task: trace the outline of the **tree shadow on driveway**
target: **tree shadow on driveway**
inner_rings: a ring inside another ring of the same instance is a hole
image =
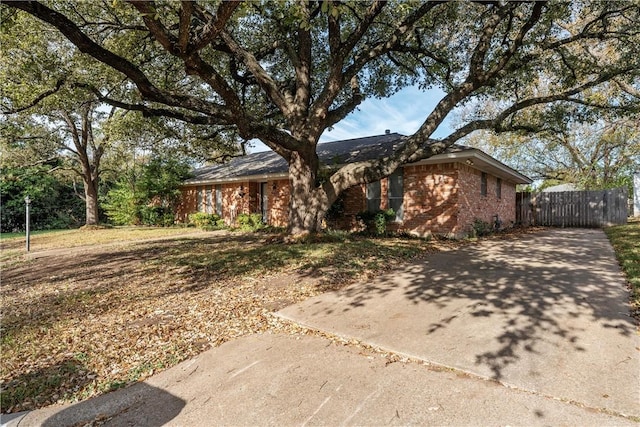
[[[601,230],[549,230],[521,239],[485,241],[453,251],[435,254],[406,268],[381,277],[370,283],[354,285],[338,293],[324,295],[281,311],[284,316],[312,327],[359,339],[371,344],[443,365],[467,371],[511,385],[585,403],[592,406],[640,414],[638,396],[640,367],[636,327],[629,313],[628,292],[609,243]]]

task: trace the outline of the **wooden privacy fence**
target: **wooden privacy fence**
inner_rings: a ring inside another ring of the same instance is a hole
[[[527,192],[517,192],[516,197],[516,223],[524,225],[552,226],[565,227],[599,227],[620,224],[625,224],[627,220],[628,204],[626,187],[609,190],[586,191],[548,192],[533,193]]]

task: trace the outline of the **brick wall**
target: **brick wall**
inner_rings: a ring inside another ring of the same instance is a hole
[[[248,182],[238,182],[240,183],[221,184],[222,198],[222,217],[227,225],[232,225],[232,216],[242,213],[249,213],[252,200],[250,196],[251,189]],[[176,219],[179,222],[187,222],[189,214],[198,212],[199,208],[197,204],[199,192],[204,203],[206,204],[206,196],[207,190],[210,190],[212,195],[212,209],[215,213],[216,193],[216,185],[204,185],[202,186],[190,186],[181,188],[181,200],[177,208]],[[244,192],[244,197],[239,196]]]
[[[179,205],[177,206],[176,215],[176,221],[184,223],[188,221],[188,216],[189,214],[197,211],[197,198],[196,191],[197,187],[182,187],[181,190],[181,196]]]
[[[458,193],[457,182],[458,172],[456,163],[444,163],[446,164],[405,166],[404,171],[404,218],[399,230],[420,236],[424,236],[432,233],[443,234],[455,233],[458,220]]]
[[[226,225],[234,225],[238,214],[249,212],[249,189],[248,182],[239,182],[233,183],[222,184],[222,217]]]
[[[366,209],[366,185],[358,185],[345,190],[341,197],[343,201],[343,213],[341,217],[331,220],[326,221],[326,225],[331,228],[353,231],[359,231],[360,225],[355,216]]]
[[[390,224],[389,230],[408,232],[422,237],[431,233],[461,236],[469,232],[475,218],[493,224],[494,215],[498,214],[503,226],[510,226],[515,220],[515,184],[502,180],[500,198],[497,194],[497,177],[487,174],[487,196],[481,194],[481,172],[465,164],[451,163],[405,166],[403,170],[404,198],[404,217],[402,222]],[[222,185],[223,205],[223,217],[228,225],[232,224],[232,206],[235,206],[235,214],[259,212],[259,183],[239,182]],[[268,181],[268,221],[271,226],[287,227],[290,195],[290,182],[286,179]],[[327,224],[331,227],[350,230],[360,229],[355,215],[366,209],[366,185],[359,185],[346,190],[343,196],[345,213],[340,218]],[[177,219],[186,222],[189,213],[197,211],[197,190],[201,191],[204,199],[207,186],[183,188]],[[388,181],[384,178],[381,182],[381,208],[385,210],[388,206]],[[215,195],[215,184],[212,189]],[[240,193],[246,193],[241,198]]]
[[[288,223],[288,212],[290,196],[290,183],[288,179],[269,181],[267,186],[268,188],[268,219],[269,225],[276,227],[286,227]]]
[[[497,197],[497,177],[487,174],[487,196],[481,195],[481,171],[460,163],[459,174],[459,198],[460,208],[457,231],[463,233],[469,231],[475,219],[479,219],[493,225],[494,215],[498,215],[503,227],[512,225],[515,220],[515,184],[502,179],[501,188],[501,197]]]

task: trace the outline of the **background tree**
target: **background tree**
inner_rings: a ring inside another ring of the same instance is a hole
[[[31,200],[30,209],[31,226],[34,230],[67,228],[80,225],[82,221],[83,204],[76,196],[72,185],[54,174],[49,173],[50,169],[46,166],[15,167],[7,166],[0,166],[0,198],[2,206],[0,210],[0,231],[4,233],[18,232],[25,230],[25,198],[28,194]]]
[[[628,121],[609,123],[603,121],[593,124],[574,124],[561,131],[553,132],[546,131],[533,135],[509,134],[497,134],[486,131],[478,133],[465,140],[465,144],[479,148],[521,171],[541,184],[540,188],[563,183],[571,183],[582,189],[589,190],[612,188],[624,186],[631,188],[633,173],[640,163],[640,125],[636,122],[632,123]]]
[[[133,170],[138,174],[130,174],[123,176],[107,194],[104,203],[105,210],[110,219],[117,225],[130,225],[137,224],[166,226],[173,225],[175,220],[175,215],[181,194],[180,187],[183,181],[191,176],[192,165],[189,161],[164,154],[152,153],[150,159],[145,160],[139,157],[140,167]]]
[[[237,135],[245,141],[256,137],[288,161],[291,186],[289,217],[290,233],[317,230],[327,209],[345,189],[389,175],[401,165],[438,154],[459,139],[479,129],[534,131],[527,119],[529,109],[561,108],[574,103],[603,106],[606,100],[593,100],[588,92],[614,79],[634,90],[638,90],[640,5],[636,2],[581,2],[577,3],[515,2],[332,2],[164,2],[142,1],[95,3],[15,1],[4,4],[4,8],[19,9],[55,27],[81,51],[126,76],[125,90],[109,93],[92,84],[97,98],[117,107],[140,111],[147,116],[162,116],[215,128],[215,135]],[[321,184],[317,182],[319,163],[316,148],[321,134],[353,111],[366,96],[384,97],[411,83],[425,88],[439,86],[446,94],[415,133],[405,138],[392,155],[381,159],[344,166]],[[494,100],[499,110],[482,112],[441,141],[429,138],[453,108],[473,100]]]
[[[519,117],[520,123],[514,127],[522,129],[529,128],[535,132],[503,132],[485,131],[477,132],[465,138],[464,143],[479,148],[509,164],[542,183],[542,187],[563,183],[572,183],[583,189],[599,189],[626,186],[631,190],[633,173],[640,163],[640,121],[636,120],[640,113],[640,93],[627,86],[614,81],[598,88],[587,91],[584,98],[590,102],[544,108],[534,108],[527,110],[525,118]],[[462,122],[478,114],[478,110],[497,109],[493,104],[486,103],[470,105],[458,112],[457,120]]]
[[[29,168],[29,175],[11,174],[12,180],[30,177],[23,185],[40,194],[42,189],[34,188],[36,182],[47,183],[48,179],[33,180],[32,173],[42,174],[57,170],[55,178],[59,178],[62,170],[72,171],[79,178],[83,189],[76,194],[85,202],[85,225],[93,225],[99,222],[99,204],[102,173],[106,171],[108,181],[113,181],[124,173],[130,158],[135,159],[135,153],[162,149],[167,155],[188,156],[199,159],[234,154],[237,147],[227,144],[217,151],[216,144],[210,145],[206,127],[195,129],[190,124],[169,119],[157,120],[145,118],[138,112],[127,112],[99,101],[85,84],[88,76],[94,86],[111,93],[122,91],[123,79],[115,71],[83,56],[57,31],[22,14],[13,14],[8,17],[3,16],[0,38],[3,60],[0,69],[0,79],[3,83],[0,92],[0,103],[3,115],[5,157],[15,167]],[[7,205],[11,205],[13,193],[5,193]],[[50,204],[51,209],[60,208],[59,204]],[[52,166],[32,168],[35,164]],[[24,202],[16,199],[18,205]]]
[[[74,171],[83,183],[83,194],[78,194],[85,204],[85,225],[94,225],[98,223],[98,197],[102,158],[109,143],[107,135],[101,132],[100,125],[106,119],[105,114],[97,110],[98,102],[90,99],[84,102],[72,105],[70,94],[65,100],[64,105],[52,105],[51,101],[58,99],[51,97],[45,102],[44,100],[35,113],[32,108],[29,114],[17,114],[9,119],[21,131],[17,134],[12,135],[13,140],[11,144],[16,145],[22,140],[31,143],[43,138],[54,144],[55,150],[49,156],[58,159],[57,167]],[[38,136],[30,134],[29,130],[37,127],[46,129],[47,136]],[[68,91],[61,91],[60,96],[68,95]]]
[[[63,169],[63,160],[58,156],[57,145],[48,128],[40,123],[33,123],[18,127],[5,120],[0,120],[0,194],[0,227],[2,232],[15,232],[24,230],[25,222],[25,204],[24,199],[28,195],[32,201],[31,206],[31,217],[33,229],[47,229],[66,228],[81,225],[84,220],[84,206],[80,199],[76,197],[76,191],[73,180]]]
[[[4,19],[0,33],[3,59],[0,69],[0,79],[3,83],[0,92],[0,100],[4,123],[14,130],[6,136],[9,145],[30,147],[30,151],[38,151],[43,144],[47,145],[47,157],[52,161],[56,159],[56,169],[65,169],[74,172],[82,183],[83,191],[76,193],[85,203],[85,225],[98,224],[99,216],[98,200],[102,158],[109,144],[108,137],[101,129],[102,125],[108,118],[107,109],[100,109],[101,104],[90,91],[73,86],[74,76],[89,73],[96,75],[103,71],[109,76],[109,69],[80,56],[72,49],[72,45],[57,32],[42,24],[24,23],[25,16],[13,16],[8,20]],[[28,167],[31,160],[25,159],[21,166]],[[109,107],[112,114],[116,107]],[[33,134],[32,130],[37,130],[39,134]],[[111,71],[111,77],[118,75]]]

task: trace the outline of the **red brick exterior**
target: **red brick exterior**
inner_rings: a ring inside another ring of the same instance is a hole
[[[501,197],[497,197],[497,177],[491,175],[487,175],[487,192],[486,196],[481,195],[481,172],[460,163],[459,176],[460,201],[459,199],[460,210],[459,219],[460,231],[468,231],[476,218],[477,219],[493,224],[495,215],[497,215],[503,227],[512,226],[515,222],[515,217],[516,185],[512,183],[502,180],[501,187]]]
[[[501,183],[501,198],[497,196],[497,177],[487,174],[487,195],[481,195],[481,172],[462,163],[443,163],[432,165],[413,165],[404,168],[404,218],[400,229],[416,235],[423,236],[431,233],[461,236],[469,233],[475,220],[477,219],[493,224],[495,215],[497,215],[503,226],[508,226],[515,222],[515,184],[504,180]]]
[[[267,186],[269,191],[268,202],[268,213],[269,217],[268,221],[270,225],[277,227],[286,227],[288,222],[288,211],[290,195],[290,185],[289,180],[283,179],[281,180],[269,181]]]
[[[233,183],[219,184],[222,192],[222,217],[227,225],[233,225],[238,214],[261,213],[261,205],[260,182],[243,181]],[[288,220],[289,188],[289,180],[279,180],[267,181],[268,207],[267,218],[269,224],[278,227],[285,227]],[[175,219],[179,222],[188,222],[189,214],[200,211],[206,211],[206,207],[198,206],[198,193],[201,193],[202,200],[206,200],[206,190],[211,189],[213,200],[213,208],[211,212],[215,212],[215,193],[217,185],[187,186],[181,189],[182,195]]]
[[[412,234],[423,236],[431,233],[440,234],[456,233],[458,218],[458,190],[456,186],[457,173],[454,162],[445,164],[408,166],[404,168],[404,216],[401,229]]]
[[[190,186],[188,187],[181,187],[181,195],[180,202],[177,207],[176,214],[176,221],[181,223],[185,223],[188,221],[188,217],[189,213],[198,212],[196,195],[197,187]]]
[[[481,195],[481,171],[458,162],[428,165],[411,165],[403,167],[404,212],[403,221],[391,224],[389,228],[394,231],[401,231],[420,236],[435,234],[462,236],[469,233],[476,218],[492,225],[496,214],[504,227],[515,223],[515,184],[503,179],[501,183],[501,197],[497,193],[498,178],[487,173],[487,195]],[[233,224],[235,218],[233,214],[261,212],[260,182],[247,182],[222,184],[223,205],[222,216],[228,225]],[[290,185],[287,179],[266,181],[268,203],[267,221],[271,226],[286,227],[288,220],[288,208],[290,196]],[[343,215],[334,221],[327,221],[328,226],[342,229],[357,230],[362,228],[354,216],[366,209],[366,185],[360,185],[348,189],[343,195]],[[197,192],[200,191],[204,200],[207,187],[215,194],[216,185],[182,188],[183,195],[176,220],[186,222],[189,214],[197,211]],[[388,180],[384,178],[381,182],[381,209],[388,209]]]

